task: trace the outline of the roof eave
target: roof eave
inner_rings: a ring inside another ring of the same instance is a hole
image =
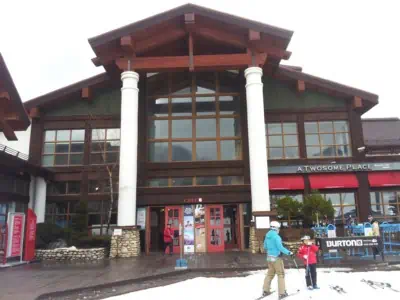
[[[225,13],[204,7],[192,4],[186,4],[158,14],[124,26],[99,35],[91,38],[88,40],[90,45],[94,48],[100,45],[107,43],[120,37],[134,33],[134,32],[145,28],[168,20],[186,13],[193,13],[212,18],[229,23],[234,24],[242,23],[245,26],[258,31],[274,35],[284,39],[290,40],[293,34],[293,31],[288,30],[254,21],[244,18]]]

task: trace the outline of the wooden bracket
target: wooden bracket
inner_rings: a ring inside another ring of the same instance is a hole
[[[123,51],[130,54],[135,52],[134,44],[134,41],[132,37],[132,36],[128,35],[130,36],[124,36],[120,38],[120,45]]]
[[[194,55],[193,36],[191,32],[189,34],[189,71],[192,72],[194,71]]]
[[[297,83],[297,92],[302,93],[305,91],[305,82],[301,80],[298,80]]]
[[[255,31],[251,29],[249,29],[249,41],[256,41],[261,40],[261,35],[259,31]]]
[[[189,32],[193,31],[195,24],[195,14],[193,13],[186,13],[184,16],[185,24],[185,28],[187,32]]]
[[[362,98],[357,96],[354,96],[353,101],[353,108],[362,108],[363,106]]]
[[[0,92],[0,99],[10,100],[10,96],[8,92],[4,91],[2,92]]]
[[[0,128],[2,131],[5,137],[10,141],[14,141],[18,140],[15,134],[14,130],[10,125],[5,118],[5,115],[4,110],[1,110],[0,113]]]
[[[83,99],[90,101],[91,99],[92,89],[88,87],[84,87],[86,88],[82,88],[81,93],[82,100]]]
[[[40,111],[38,107],[34,107],[32,108],[31,108],[29,112],[29,116],[33,119],[38,118],[40,118]]]

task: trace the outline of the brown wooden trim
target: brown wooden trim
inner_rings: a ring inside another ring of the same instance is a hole
[[[270,210],[272,211],[262,211],[252,212],[252,215],[255,216],[268,216],[273,217],[277,216],[277,212],[274,210]]]
[[[41,159],[42,149],[44,134],[43,120],[41,119],[33,119],[32,121],[32,125],[30,139],[30,145],[29,162],[35,165],[41,166]]]
[[[72,115],[70,116],[44,116],[43,119],[46,122],[50,122],[71,121],[85,121],[90,120],[94,121],[109,120],[120,120],[120,115],[97,115],[93,116],[87,115]]]
[[[344,120],[348,120],[349,118],[348,112],[331,112],[327,113],[323,112],[318,112],[314,113],[305,113],[304,118],[305,121],[325,121]]]
[[[349,104],[348,107],[349,123],[351,143],[352,154],[356,161],[361,161],[365,160],[365,150],[364,152],[360,152],[359,153],[358,148],[364,146],[364,141],[362,124],[361,117],[360,113],[357,112],[353,110],[351,104]]]
[[[178,169],[168,170],[159,170],[147,171],[147,178],[155,178],[176,177],[187,177],[200,176],[204,177],[211,176],[243,176],[244,168],[226,168],[204,169],[199,169],[186,169],[182,170]]]
[[[299,148],[299,154],[300,158],[305,159],[306,159],[307,155],[306,148],[305,136],[304,119],[304,115],[298,115],[297,118],[297,128],[298,132]]]
[[[29,201],[29,196],[20,195],[20,194],[4,192],[0,192],[0,202],[12,202],[12,201],[28,203]]]
[[[143,78],[139,82],[139,105],[138,109],[139,113],[138,118],[138,130],[139,134],[138,139],[138,171],[137,178],[138,186],[143,186],[147,179],[147,170],[146,166],[147,156],[147,143],[148,133],[147,110],[147,96],[146,98],[147,90],[147,78],[145,73],[139,75]]]
[[[368,178],[368,174],[359,172],[360,173],[355,173],[356,176],[359,183],[359,187],[357,191],[356,196],[357,204],[356,202],[357,207],[359,222],[366,222],[371,209],[370,202],[370,191]]]
[[[348,112],[347,107],[320,107],[316,108],[298,109],[289,108],[287,109],[276,109],[266,110],[265,108],[265,113],[268,114],[280,116],[280,115],[284,116],[288,115],[289,116],[295,114],[311,114],[316,113],[314,114],[323,113],[329,113],[336,114],[342,112]]]
[[[62,195],[56,196],[48,195],[46,198],[46,202],[53,201],[51,202],[56,202],[73,201],[80,201],[81,199],[81,195],[79,194],[75,195]]]
[[[211,168],[240,168],[244,166],[243,161],[241,160],[231,160],[229,161],[204,161],[182,162],[159,163],[154,163],[146,162],[146,166],[148,170],[159,170],[188,169]]]

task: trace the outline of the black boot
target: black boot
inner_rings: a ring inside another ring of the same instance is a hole
[[[283,299],[289,296],[287,292],[286,292],[283,294],[279,295],[279,300]]]
[[[266,297],[272,294],[272,292],[263,291],[262,296],[265,297]]]

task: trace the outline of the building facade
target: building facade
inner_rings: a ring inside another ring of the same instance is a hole
[[[26,102],[32,121],[29,162],[44,167],[54,172],[54,179],[47,183],[45,220],[67,227],[73,219],[78,201],[87,201],[89,210],[89,229],[92,234],[106,234],[107,222],[124,229],[140,227],[142,250],[148,252],[162,249],[162,231],[169,222],[177,233],[180,224],[184,225],[184,241],[174,240],[175,252],[183,242],[187,251],[208,252],[249,248],[253,236],[262,235],[274,213],[277,199],[290,195],[299,202],[314,189],[333,202],[335,212],[334,223],[340,225],[351,215],[364,222],[371,211],[384,218],[392,219],[398,216],[400,201],[395,187],[399,184],[400,164],[394,156],[367,156],[361,116],[378,103],[378,96],[304,73],[301,68],[280,64],[292,54],[287,49],[293,32],[193,5],[186,5],[93,38],[88,41],[96,54],[93,63],[106,69],[104,73]],[[301,220],[282,220],[284,226],[302,226]]]

